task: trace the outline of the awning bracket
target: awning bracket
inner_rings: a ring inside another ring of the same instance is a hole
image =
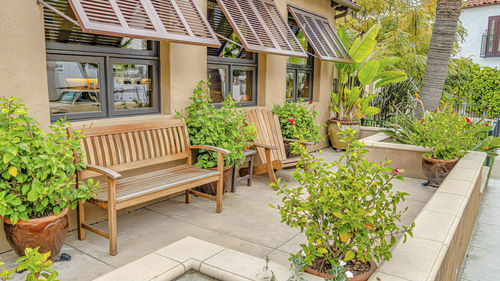
[[[77,21],[72,18],[68,16],[51,5],[47,3],[46,3],[42,0],[37,0],[38,3],[42,5],[51,10],[65,19],[69,21],[77,26],[81,26],[80,25]]]
[[[239,48],[244,48],[244,46],[224,36],[217,33],[216,32],[216,36],[229,42],[236,45],[237,46],[241,47]]]

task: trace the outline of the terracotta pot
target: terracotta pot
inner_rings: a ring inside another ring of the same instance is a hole
[[[425,157],[423,157],[422,162],[422,167],[425,175],[426,175],[429,185],[439,187],[444,180],[451,171],[458,161],[460,159],[450,160],[442,160]]]
[[[351,281],[367,281],[373,274],[376,270],[377,269],[377,265],[374,260],[370,261],[370,269],[369,271],[359,275],[352,277],[354,278],[348,279]],[[332,276],[329,274],[322,273],[308,266],[305,267],[305,272],[309,273],[310,274],[331,280]]]
[[[224,167],[223,170],[223,188],[224,192],[228,191],[230,187],[231,183],[232,175],[232,171],[233,167]],[[207,194],[216,196],[217,184],[217,182],[211,182],[213,183],[205,184],[197,188],[200,191]],[[217,170],[217,167],[212,167],[214,168],[210,168],[210,170]]]
[[[68,231],[68,209],[63,209],[58,216],[49,216],[35,219],[31,219],[28,221],[18,221],[14,226],[10,220],[2,217],[2,221],[4,222],[4,230],[7,240],[16,253],[20,256],[24,256],[25,248],[33,248],[40,247],[39,252],[42,253],[51,252],[50,260],[54,261],[57,258],[64,242]]]
[[[284,144],[285,152],[287,158],[299,157],[301,155],[299,154],[292,153],[292,146],[291,148],[290,143],[285,142]]]
[[[344,136],[341,132],[341,130],[344,130],[350,127],[351,128],[357,131],[356,138],[359,136],[361,128],[361,121],[342,121],[330,119],[328,122],[328,133],[330,141],[333,147],[337,149],[342,149],[342,150],[347,148],[347,143],[343,141]]]

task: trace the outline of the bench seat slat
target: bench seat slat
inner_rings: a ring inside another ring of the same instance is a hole
[[[218,171],[204,169],[193,166],[186,165],[182,165],[171,168],[129,177],[122,179],[116,180],[116,203],[147,194],[152,193],[177,186],[187,184],[199,180],[219,175]],[[97,196],[93,199],[97,201],[107,202],[108,193],[107,192],[107,188],[103,185]]]

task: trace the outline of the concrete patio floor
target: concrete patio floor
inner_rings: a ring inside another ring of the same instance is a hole
[[[85,241],[79,241],[75,230],[69,233],[62,251],[72,256],[71,261],[55,263],[54,268],[60,273],[60,280],[91,280],[106,273],[155,251],[185,237],[190,236],[258,257],[269,256],[272,262],[289,265],[288,259],[291,253],[299,252],[299,245],[304,239],[297,229],[293,229],[280,223],[280,216],[277,210],[270,207],[269,203],[278,204],[280,200],[273,190],[268,186],[269,182],[267,175],[254,176],[253,186],[249,187],[240,182],[235,193],[225,193],[222,213],[215,213],[215,202],[201,198],[194,197],[190,205],[185,204],[183,195],[153,204],[118,216],[118,256],[108,255],[108,240],[89,232]],[[408,211],[403,215],[402,222],[408,224],[415,218],[434,192],[433,188],[422,186],[423,180],[408,178],[403,182],[395,182],[395,188],[410,194],[400,207],[408,206]],[[0,254],[0,260],[14,267],[14,262],[17,257],[13,251]],[[293,170],[278,171],[276,177],[280,177],[290,185],[296,184],[291,178],[290,174]],[[325,149],[322,156],[328,161],[336,159],[341,155],[330,149]],[[106,231],[108,222],[104,221],[94,224],[97,228]],[[16,274],[15,280],[22,280],[23,274]]]

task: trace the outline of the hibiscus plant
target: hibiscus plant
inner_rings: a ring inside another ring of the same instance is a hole
[[[291,124],[289,120],[293,120],[294,124],[304,140],[309,142],[318,143],[323,139],[320,132],[321,126],[316,121],[318,113],[312,105],[312,101],[305,103],[301,100],[294,102],[286,101],[282,106],[278,104],[274,105],[273,114],[277,115],[279,119],[283,138],[294,139],[298,138],[296,131]]]
[[[362,143],[355,139],[355,130],[349,128],[343,132],[348,147],[340,159],[332,162],[326,162],[318,154],[309,154],[303,146],[293,144],[294,152],[301,154],[296,171],[291,174],[298,184],[290,186],[279,180],[273,186],[282,198],[282,202],[275,207],[279,210],[283,222],[292,227],[298,228],[305,234],[307,241],[301,245],[302,251],[297,255],[303,255],[306,264],[310,266],[316,261],[316,270],[329,274],[328,269],[351,263],[361,262],[366,263],[372,260],[391,259],[390,249],[396,242],[398,235],[402,234],[406,240],[407,235],[412,235],[413,223],[409,226],[401,225],[401,216],[407,208],[399,210],[396,206],[403,201],[408,194],[393,189],[393,181],[404,179],[400,174],[402,170],[389,167],[389,161],[378,163],[370,162],[363,157],[367,152]]]

